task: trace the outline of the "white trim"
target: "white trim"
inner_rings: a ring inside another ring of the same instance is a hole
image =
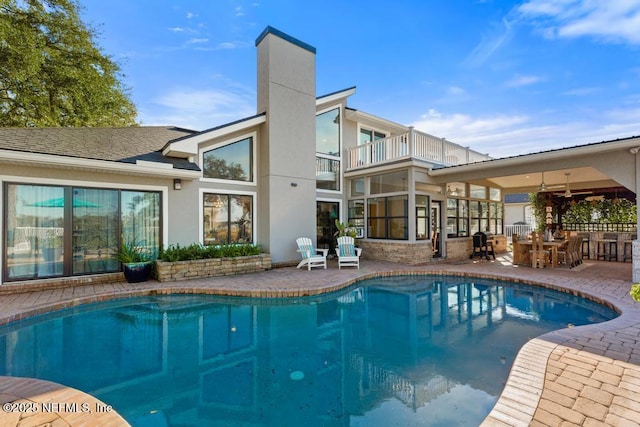
[[[339,207],[338,206],[339,220],[340,222],[344,222],[344,213],[342,208],[344,204],[344,200],[341,198],[319,197],[316,197],[316,202],[321,202],[338,203]]]
[[[7,161],[14,162],[31,163],[35,164],[40,168],[44,166],[49,166],[89,170],[93,170],[97,169],[106,172],[116,172],[131,175],[161,176],[168,178],[173,178],[196,179],[200,176],[200,172],[196,171],[177,169],[170,165],[164,163],[144,161],[140,164],[128,163],[113,161],[99,160],[47,154],[17,152],[9,150],[0,150],[0,162]]]
[[[337,101],[355,94],[356,89],[355,87],[349,89],[331,94],[324,96],[316,98],[316,106]]]
[[[364,124],[364,126],[362,123],[358,122],[357,127],[357,146],[362,145],[363,145],[360,140],[361,131],[362,129],[371,131],[372,133],[372,138],[374,138],[370,141],[368,142],[372,142],[375,141],[375,137],[375,132],[382,134],[384,134],[384,138],[390,137],[391,133],[391,132],[387,131]]]
[[[224,137],[235,132],[239,132],[266,122],[266,115],[263,114],[256,117],[233,124],[202,132],[202,133],[182,139],[182,140],[171,143],[163,150],[163,154],[167,156],[180,157],[187,157],[191,155],[197,155],[199,151],[198,148],[201,143],[214,139]]]
[[[257,185],[257,165],[258,161],[257,156],[257,147],[258,143],[257,138],[257,132],[255,131],[231,139],[206,145],[199,148],[198,156],[201,167],[201,172],[200,181],[208,183],[249,185],[253,186]],[[242,141],[249,138],[252,138],[251,151],[251,157],[252,181],[244,181],[216,178],[208,178],[204,177],[204,153],[216,149]]]
[[[373,122],[378,123],[382,126],[390,129],[397,130],[397,133],[404,133],[409,131],[411,129],[409,127],[386,119],[364,112],[360,110],[346,110],[346,118],[350,120],[358,123],[363,122]]]
[[[256,217],[257,219],[257,211],[258,201],[257,192],[253,191],[230,190],[213,188],[199,188],[198,201],[199,211],[198,216],[199,220],[198,231],[198,242],[204,246],[204,195],[205,193],[214,194],[243,195],[252,196],[253,200],[252,225],[252,238],[254,246],[255,245],[260,243],[256,241],[258,231]]]
[[[163,241],[159,243],[165,248],[169,239],[169,187],[156,185],[141,185],[122,183],[69,180],[6,175],[0,175],[0,230],[4,233],[5,218],[4,217],[4,184],[8,183],[22,185],[47,185],[70,186],[80,186],[90,188],[110,189],[119,190],[156,191],[161,193],[162,227],[162,231]],[[2,284],[3,273],[4,247],[4,238],[0,236],[0,284]]]

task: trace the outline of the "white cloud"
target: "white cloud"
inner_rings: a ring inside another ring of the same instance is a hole
[[[582,88],[576,88],[567,90],[561,93],[562,95],[571,96],[586,96],[594,94],[601,91],[601,88],[593,87],[584,87]]]
[[[187,41],[187,44],[198,44],[207,43],[209,40],[205,38],[194,38],[196,39],[191,39]]]
[[[174,125],[197,130],[202,130],[217,126],[255,114],[255,102],[253,94],[240,88],[236,91],[215,89],[201,90],[190,88],[175,88],[159,96],[140,108],[140,117],[143,125]]]
[[[528,76],[522,75],[518,75],[505,84],[509,87],[519,87],[532,85],[540,82],[544,80],[544,78],[537,76],[530,75]]]
[[[518,7],[518,11],[522,17],[532,19],[535,25],[540,26],[541,30],[547,37],[556,38],[574,38],[586,36],[596,38],[605,42],[640,44],[640,0],[608,0],[604,1],[588,0],[531,0]]]
[[[477,67],[482,65],[504,44],[508,41],[511,36],[512,30],[512,22],[506,17],[499,25],[495,25],[491,32],[488,34],[484,34],[481,41],[464,61],[465,64],[473,67]]]
[[[466,93],[464,89],[460,87],[456,86],[450,86],[447,92],[452,95],[462,95]]]

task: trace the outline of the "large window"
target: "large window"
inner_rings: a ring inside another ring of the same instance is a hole
[[[249,137],[244,139],[204,152],[203,157],[203,176],[206,178],[253,182],[253,138]]]
[[[316,189],[340,191],[341,170],[340,149],[340,108],[335,108],[328,111],[316,115]]]
[[[469,220],[469,204],[468,200],[462,199],[457,199],[449,198],[447,201],[447,237],[462,237],[469,236],[469,230],[468,226]]]
[[[120,242],[119,223],[119,194],[118,190],[74,188],[73,193],[72,259],[72,274],[114,271],[118,271],[118,263],[114,255],[117,251]]]
[[[405,195],[388,197],[372,198],[367,200],[368,206],[368,238],[408,240],[408,197]]]
[[[316,152],[336,157],[340,155],[340,108],[336,108],[329,111],[316,115]]]
[[[153,258],[157,255],[161,242],[160,192],[128,191],[78,187],[19,184],[5,184],[5,218],[4,229],[5,239],[4,280],[9,281],[119,271],[116,255],[122,238],[143,246]]]
[[[406,192],[408,188],[408,171],[404,171],[394,172],[385,174],[370,176],[370,194],[375,194],[397,192]]]
[[[204,233],[203,240],[204,244],[208,245],[238,243],[253,243],[253,197],[249,195],[219,194],[214,194],[206,193],[204,197],[203,217],[204,221],[203,228]]]
[[[494,234],[503,234],[503,203],[482,201],[470,201],[470,230],[472,235],[479,231]]]

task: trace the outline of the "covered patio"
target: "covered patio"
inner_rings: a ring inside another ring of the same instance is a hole
[[[478,185],[501,187],[503,194],[536,193],[541,194],[547,206],[551,207],[551,221],[546,220],[552,230],[557,225],[576,233],[587,233],[586,239],[594,242],[588,249],[590,258],[598,259],[599,249],[594,243],[605,240],[615,241],[615,253],[613,244],[607,248],[610,260],[631,261],[633,265],[633,281],[640,281],[640,248],[637,238],[638,220],[633,224],[594,225],[589,223],[573,224],[562,224],[562,214],[573,205],[585,200],[592,201],[605,200],[618,201],[623,199],[632,202],[638,212],[636,195],[640,180],[640,159],[638,155],[640,148],[640,136],[590,144],[500,159],[496,159],[463,165],[444,167],[430,171],[429,175],[442,185],[452,182],[465,182]]]

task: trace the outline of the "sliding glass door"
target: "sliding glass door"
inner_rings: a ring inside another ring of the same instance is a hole
[[[4,281],[11,281],[120,271],[116,255],[122,240],[144,247],[150,256],[154,259],[160,249],[161,237],[160,193],[156,192],[41,185],[5,184],[4,243]]]

